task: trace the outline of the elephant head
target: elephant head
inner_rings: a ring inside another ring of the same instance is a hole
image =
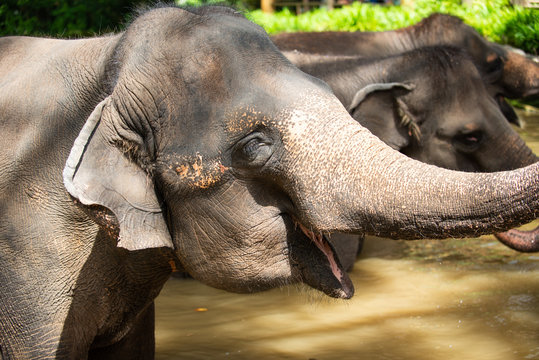
[[[516,125],[520,125],[519,119],[510,105],[505,101],[505,97],[513,99],[534,98],[539,97],[539,64],[536,59],[520,50],[490,42],[473,28],[457,17],[445,14],[433,14],[410,28],[410,38],[415,44],[419,43],[423,45],[452,45],[463,49],[467,52],[479,71],[489,93],[493,97],[508,120]]]
[[[296,51],[284,52],[287,58],[307,73],[325,80],[355,119],[393,148],[427,163],[456,170],[491,172],[521,167],[534,163],[537,158],[513,129],[504,119],[502,114],[484,87],[477,71],[466,53],[452,47],[438,46],[417,49],[406,53],[378,59],[366,59],[354,56],[335,56],[304,53]],[[506,245],[516,250],[530,252],[539,250],[534,233],[519,232],[517,237],[513,231],[496,235]]]
[[[535,166],[510,172],[487,174],[462,173],[441,169],[410,159],[387,146],[355,121],[323,82],[301,72],[278,52],[263,30],[228,8],[208,7],[189,11],[176,8],[161,8],[150,11],[135,20],[121,37],[110,65],[116,75],[111,80],[111,91],[92,112],[74,144],[64,170],[64,183],[70,194],[91,211],[95,208],[105,209],[99,224],[117,235],[118,246],[131,250],[163,246],[173,248],[183,267],[194,277],[209,285],[235,292],[257,291],[292,282],[302,281],[334,297],[349,298],[353,293],[352,285],[325,237],[328,232],[365,232],[385,236],[404,238],[461,236],[503,230],[535,218],[539,210],[539,167]]]
[[[359,89],[351,100],[346,103],[353,117],[392,147],[417,160],[450,169],[466,171],[492,172],[519,168],[536,162],[537,158],[507,121],[497,105],[489,95],[478,72],[464,52],[449,47],[431,47],[417,50],[398,56],[380,60],[376,67],[388,70],[384,72],[380,71],[370,77],[373,84],[356,85]]]

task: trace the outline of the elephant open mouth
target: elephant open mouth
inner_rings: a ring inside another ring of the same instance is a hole
[[[300,222],[296,218],[292,217],[295,227],[300,229],[303,235],[308,238],[303,241],[298,241],[290,243],[290,256],[293,266],[297,268],[302,281],[310,286],[319,290],[332,297],[337,298],[348,299],[352,297],[354,293],[354,288],[352,282],[340,262],[332,245],[322,233],[316,233],[306,227]],[[306,259],[310,264],[305,263]]]

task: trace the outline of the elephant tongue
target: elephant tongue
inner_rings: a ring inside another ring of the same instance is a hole
[[[351,298],[354,293],[354,287],[347,273],[343,270],[332,246],[322,234],[316,234],[298,222],[297,223],[303,233],[315,244],[317,249],[323,254],[323,257],[315,256],[322,259],[314,259],[320,262],[328,262],[325,264],[317,264],[318,266],[310,266],[311,271],[302,271],[303,281],[307,284],[322,291],[331,297],[347,299]],[[332,277],[324,276],[325,272],[327,275],[327,268],[328,264]],[[319,266],[324,266],[326,269],[319,269]]]

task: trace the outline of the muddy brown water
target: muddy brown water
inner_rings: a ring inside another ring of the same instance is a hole
[[[256,294],[238,295],[211,288],[191,279],[170,279],[156,301],[156,359],[294,359],[303,360],[356,359],[375,360],[396,359],[425,360],[429,359],[496,360],[539,359],[539,254],[520,254],[499,244],[492,235],[475,239],[430,240],[409,242],[367,237],[364,251],[350,274],[357,291],[352,300],[333,300],[304,286],[295,285]],[[519,131],[535,152],[539,155],[539,113],[523,114],[527,124],[524,130]],[[537,221],[523,228],[531,228],[537,225]]]

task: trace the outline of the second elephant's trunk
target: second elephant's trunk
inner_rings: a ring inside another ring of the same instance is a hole
[[[539,226],[533,230],[529,231],[525,231],[516,229],[512,229],[505,232],[495,234],[495,236],[500,242],[509,247],[517,251],[522,252],[539,252]]]

